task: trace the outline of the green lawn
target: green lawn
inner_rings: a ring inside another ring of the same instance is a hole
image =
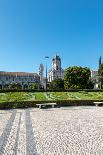
[[[75,100],[79,100],[83,99],[82,100],[86,99],[89,100],[96,99],[103,100],[103,92],[86,92],[83,91],[79,92],[37,92],[33,93],[29,92],[12,92],[4,93],[0,93],[0,102],[8,102],[15,101],[13,102],[20,101],[30,101],[41,100],[39,101],[44,100],[72,100],[77,99]]]

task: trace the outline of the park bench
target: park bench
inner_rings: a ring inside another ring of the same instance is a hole
[[[39,107],[39,109],[51,107],[53,108],[56,107],[54,106],[58,104],[55,103],[45,103],[41,104],[37,104],[35,105]]]
[[[97,107],[99,104],[103,104],[103,102],[93,102]]]

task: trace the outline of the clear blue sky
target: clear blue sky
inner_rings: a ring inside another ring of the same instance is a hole
[[[45,57],[46,55],[50,57],[48,60],[48,67],[51,68],[51,60],[53,56],[57,53],[62,59],[62,67],[65,68],[69,66],[74,66],[74,65],[91,67],[89,68],[94,69],[98,69],[98,59],[100,55],[103,57],[103,0],[0,0],[0,70],[7,71],[18,71],[33,72],[37,72],[40,62],[45,63]]]

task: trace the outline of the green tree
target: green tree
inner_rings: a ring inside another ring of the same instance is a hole
[[[5,84],[4,87],[4,89],[9,89],[9,84]]]
[[[29,87],[29,89],[38,89],[39,87],[38,83],[32,83]]]
[[[101,64],[100,65],[98,71],[98,75],[99,87],[103,89],[103,63]]]
[[[99,68],[98,71],[99,76],[103,76],[103,63],[102,63]]]
[[[42,89],[42,88],[41,84],[37,83],[32,83],[29,87],[29,89]]]
[[[91,73],[89,68],[85,67],[86,68],[75,66],[71,67],[70,67],[65,70],[64,81],[64,85],[65,89],[89,89],[91,88],[92,90],[93,86],[93,85],[91,81],[90,82],[90,77]]]
[[[16,89],[19,90],[17,89],[22,89],[22,85],[21,87],[20,83],[11,83],[9,86],[10,89]]]
[[[60,79],[54,79],[53,81],[49,83],[49,89],[59,90],[63,90],[64,88],[64,80]]]

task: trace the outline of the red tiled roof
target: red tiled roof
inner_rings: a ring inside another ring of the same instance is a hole
[[[1,70],[0,75],[1,77],[1,75],[6,76],[38,76],[38,74],[37,73],[33,73],[23,72],[2,72]]]

